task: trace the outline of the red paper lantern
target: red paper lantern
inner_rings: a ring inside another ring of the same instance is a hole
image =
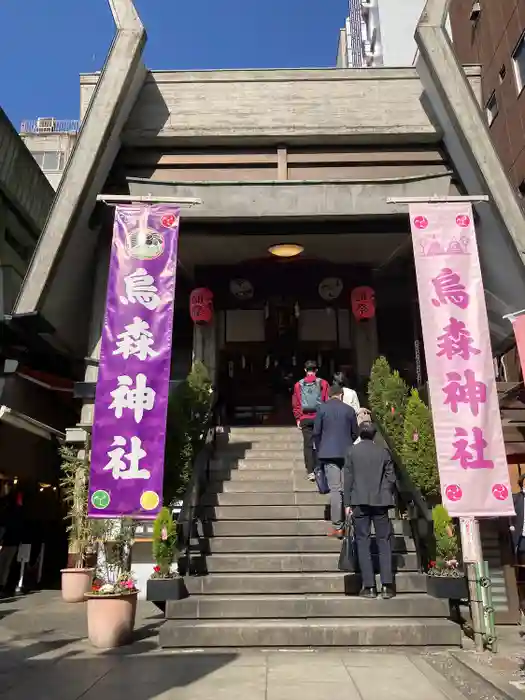
[[[354,316],[358,322],[365,319],[371,319],[375,317],[376,308],[375,303],[375,292],[373,288],[366,286],[362,286],[353,289],[351,293],[351,303]]]
[[[192,321],[196,324],[208,324],[212,322],[213,318],[213,295],[212,291],[206,288],[196,288],[191,292],[190,299],[190,314]]]

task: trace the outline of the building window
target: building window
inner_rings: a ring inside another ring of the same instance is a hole
[[[518,94],[522,91],[525,85],[525,34],[521,36],[512,55],[513,64],[516,83]]]
[[[489,127],[491,125],[498,114],[499,109],[496,97],[495,92],[493,92],[486,104],[486,113]]]
[[[523,179],[518,187],[518,191],[521,198],[525,198],[525,179],[524,181]]]
[[[35,160],[44,172],[58,172],[63,169],[64,153],[57,151],[33,151],[32,154]]]

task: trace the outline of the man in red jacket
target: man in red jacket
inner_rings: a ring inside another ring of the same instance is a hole
[[[327,381],[317,377],[317,362],[308,360],[305,364],[305,377],[295,384],[292,399],[292,409],[297,425],[301,430],[303,435],[305,468],[307,472],[307,476],[310,481],[315,481],[314,469],[316,462],[314,447],[313,431],[316,414],[322,402],[326,401],[328,397],[329,385]]]

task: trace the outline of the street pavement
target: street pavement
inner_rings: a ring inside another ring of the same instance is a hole
[[[386,650],[362,651],[252,651],[196,652],[186,653],[158,650],[157,631],[163,619],[149,603],[139,604],[135,640],[132,645],[108,652],[94,650],[87,641],[84,605],[64,605],[57,592],[43,592],[0,602],[0,700],[121,700],[231,700],[236,697],[245,700],[333,700],[340,697],[346,700],[412,700],[419,697],[428,700],[464,700],[468,697],[484,700],[504,698],[482,683],[477,675],[464,675],[458,669],[461,665],[446,653],[420,653]]]

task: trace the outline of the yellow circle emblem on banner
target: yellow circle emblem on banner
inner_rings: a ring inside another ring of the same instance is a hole
[[[154,510],[159,505],[160,499],[159,495],[153,491],[146,491],[142,493],[140,500],[140,504],[143,509],[147,511]]]

